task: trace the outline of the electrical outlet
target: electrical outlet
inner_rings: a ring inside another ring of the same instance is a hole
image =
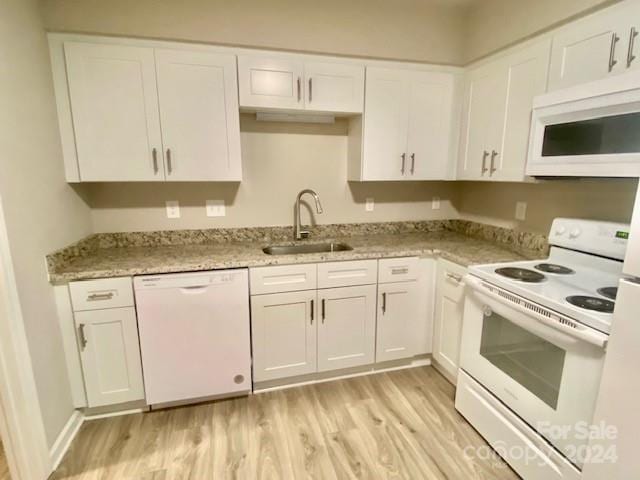
[[[166,201],[166,212],[167,218],[180,218],[180,211],[179,202],[177,201]]]
[[[224,200],[206,200],[206,215],[209,217],[222,217],[226,215],[226,211],[225,204]]]
[[[517,202],[516,205],[515,215],[515,219],[520,221],[524,221],[526,217],[527,203],[525,202]]]
[[[440,203],[440,197],[434,196],[432,199],[432,208],[433,210],[437,210],[440,209],[441,204]]]
[[[365,209],[365,210],[369,212],[374,211],[374,207],[375,203],[374,202],[374,198],[366,198]]]

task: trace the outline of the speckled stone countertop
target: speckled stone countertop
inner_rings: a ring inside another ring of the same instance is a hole
[[[343,241],[352,246],[354,250],[329,253],[286,255],[273,256],[263,253],[262,248],[270,244],[290,244],[291,228],[277,227],[258,229],[223,229],[196,231],[107,234],[94,235],[47,257],[50,281],[57,284],[84,279],[258,266],[409,256],[438,256],[463,265],[511,261],[544,257],[547,249],[546,238],[542,236],[493,227],[466,221],[455,220],[451,221],[410,222],[321,226],[316,228],[309,243],[324,241]]]

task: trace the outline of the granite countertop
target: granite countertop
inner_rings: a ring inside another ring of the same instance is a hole
[[[75,250],[62,261],[52,262],[48,256],[50,281],[57,284],[75,280],[124,276],[272,265],[409,256],[423,256],[436,255],[464,266],[544,257],[547,248],[540,248],[540,240],[522,246],[512,240],[510,244],[504,241],[505,232],[497,236],[499,240],[480,238],[476,229],[474,235],[470,233],[437,228],[432,230],[404,232],[372,231],[359,235],[323,235],[308,242],[341,241],[352,246],[354,250],[328,253],[283,255],[276,256],[263,253],[262,248],[270,244],[292,244],[281,238],[260,240],[252,239],[190,244],[159,244],[135,245],[115,246],[104,246],[79,253]],[[496,237],[496,232],[484,236]]]

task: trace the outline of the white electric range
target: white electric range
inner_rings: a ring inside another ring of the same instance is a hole
[[[494,447],[495,442],[503,442],[505,447],[518,446],[532,453],[531,458],[515,456],[506,449],[503,456],[523,478],[574,478],[585,462],[585,449],[588,443],[583,431],[592,421],[613,314],[618,283],[621,277],[630,225],[559,218],[554,220],[549,237],[550,253],[548,259],[471,266],[465,279],[466,291],[460,362],[456,407]],[[515,430],[522,436],[512,436]]]

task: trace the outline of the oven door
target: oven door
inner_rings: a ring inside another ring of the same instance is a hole
[[[536,99],[537,104],[533,109],[529,151],[526,173],[531,176],[568,176],[633,177],[640,176],[640,86],[640,74],[631,79],[627,79],[623,85],[612,84],[610,88],[624,89],[606,93],[608,82],[583,85],[577,88],[552,93]],[[631,83],[636,88],[623,90]]]
[[[581,468],[580,453],[589,440],[583,435],[592,421],[608,336],[546,309],[468,274],[465,278],[467,289],[465,305],[461,352],[461,367],[564,454],[572,462]]]

